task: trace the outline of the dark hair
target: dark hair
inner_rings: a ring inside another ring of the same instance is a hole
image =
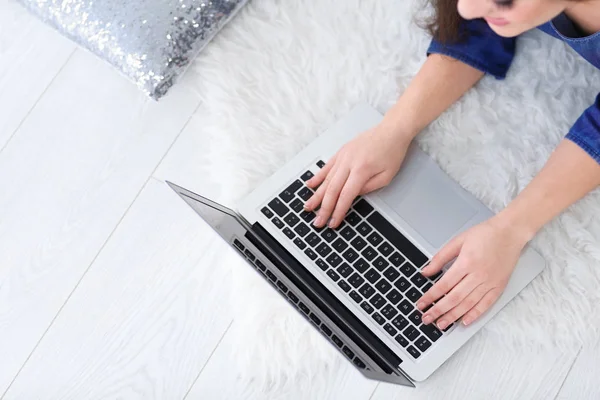
[[[426,27],[434,38],[442,43],[455,42],[460,39],[459,30],[461,24],[463,20],[461,16],[459,15],[457,7],[458,0],[428,0],[433,7],[434,11],[433,17],[426,22]]]

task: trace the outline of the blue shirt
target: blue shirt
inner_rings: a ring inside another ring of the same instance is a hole
[[[435,53],[443,54],[459,60],[499,79],[504,79],[514,57],[516,45],[516,38],[504,38],[495,33],[483,19],[465,21],[462,29],[466,29],[468,36],[463,42],[448,44],[442,44],[435,40],[432,41],[428,49],[428,54]],[[596,67],[600,69],[600,32],[589,36],[581,36],[574,24],[565,14],[561,14],[553,20],[537,28],[548,34],[565,42],[584,58]],[[566,137],[578,145],[600,164],[600,93],[594,102],[580,117],[572,127]]]

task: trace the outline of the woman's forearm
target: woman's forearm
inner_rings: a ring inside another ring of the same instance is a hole
[[[480,80],[484,74],[480,71],[468,65],[447,56],[432,53],[427,59],[415,77],[393,107],[387,112],[381,124],[383,132],[391,132],[411,140],[424,128],[439,116]]]
[[[496,216],[497,220],[514,228],[528,241],[548,222],[558,215],[569,206],[600,185],[600,165],[581,148],[566,138],[557,148],[541,171],[521,193],[502,211]]]

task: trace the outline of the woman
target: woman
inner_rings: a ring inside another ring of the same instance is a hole
[[[398,171],[411,140],[426,126],[456,101],[487,73],[499,79],[504,78],[514,56],[516,36],[536,27],[565,42],[596,67],[600,68],[600,0],[434,0],[436,19],[431,27],[434,38],[428,50],[428,58],[405,92],[388,112],[380,124],[345,145],[308,184],[312,187],[320,186],[305,207],[311,211],[320,206],[314,225],[322,226],[328,223],[333,229],[339,225],[356,195],[372,191],[387,185]],[[424,324],[435,323],[441,330],[460,318],[465,325],[470,324],[492,305],[504,289],[523,249],[540,228],[573,203],[600,184],[600,94],[593,105],[579,118],[538,175],[506,208],[490,219],[462,233],[446,244],[422,271],[423,275],[430,276],[440,271],[444,265],[456,258],[452,267],[416,304],[423,311],[433,302],[438,302],[425,312],[422,318]]]

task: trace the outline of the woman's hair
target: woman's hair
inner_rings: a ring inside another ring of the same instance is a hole
[[[432,18],[427,21],[426,27],[435,39],[443,43],[454,42],[459,40],[459,30],[461,23],[463,20],[459,14],[457,8],[458,0],[429,0],[434,10],[434,14]]]

